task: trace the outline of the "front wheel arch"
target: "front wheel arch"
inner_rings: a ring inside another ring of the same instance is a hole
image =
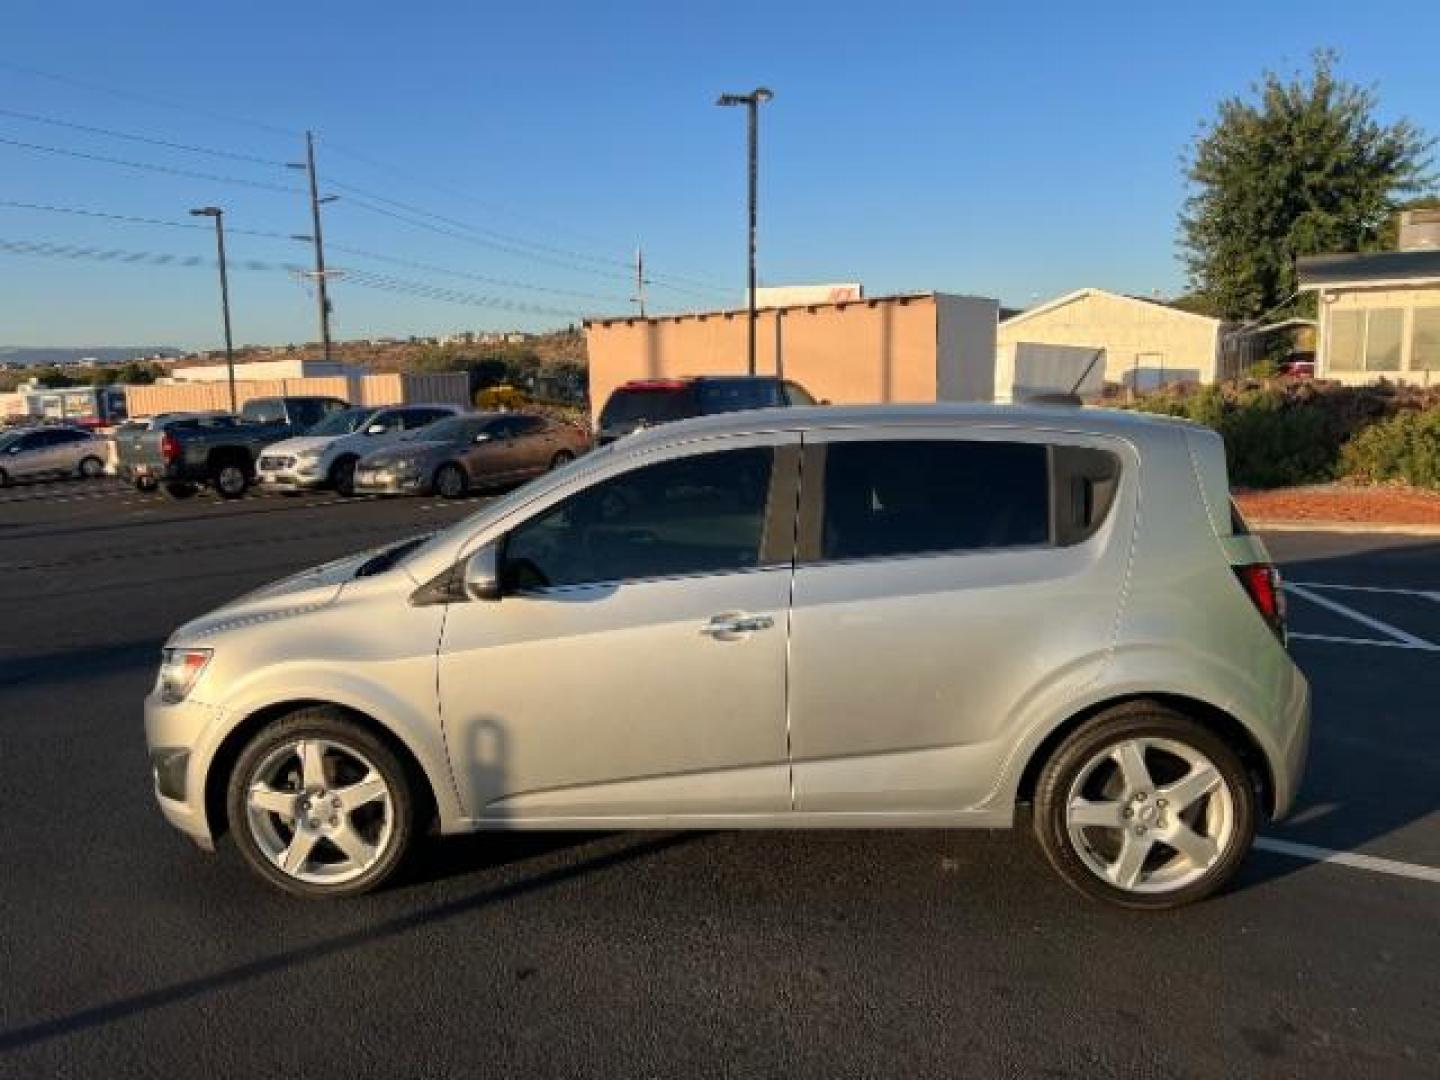
[[[1035,795],[1039,778],[1045,766],[1071,734],[1100,713],[1147,712],[1157,707],[1178,713],[1200,724],[1222,739],[1237,752],[1253,777],[1257,790],[1257,804],[1267,817],[1273,816],[1276,787],[1268,758],[1258,742],[1244,724],[1227,712],[1207,702],[1179,694],[1151,693],[1117,697],[1094,703],[1057,725],[1032,752],[1022,773],[1016,793],[1016,802],[1032,803]]]
[[[419,820],[425,823],[425,831],[433,831],[438,818],[436,795],[430,777],[408,745],[384,724],[359,710],[322,699],[304,699],[271,704],[253,712],[226,734],[211,759],[205,781],[205,804],[206,822],[212,839],[217,841],[229,829],[227,793],[231,775],[246,745],[263,729],[288,716],[310,708],[327,708],[337,711],[381,740],[400,760],[409,774],[417,797],[422,803]]]

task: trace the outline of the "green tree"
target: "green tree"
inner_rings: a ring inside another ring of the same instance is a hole
[[[1294,258],[1315,253],[1379,250],[1401,196],[1423,190],[1431,181],[1429,153],[1435,142],[1406,119],[1387,125],[1376,119],[1376,92],[1336,77],[1334,53],[1318,52],[1310,73],[1286,79],[1267,71],[1254,89],[1254,101],[1235,96],[1221,102],[1215,119],[1203,127],[1186,157],[1186,176],[1191,189],[1181,216],[1181,245],[1193,292],[1212,313],[1231,319],[1253,318],[1287,302],[1296,290]]]

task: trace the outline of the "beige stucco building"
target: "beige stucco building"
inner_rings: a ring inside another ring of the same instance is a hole
[[[1440,383],[1440,249],[1309,257],[1296,260],[1301,290],[1317,293],[1320,333],[1316,364],[1316,376],[1352,384],[1372,382],[1378,379],[1425,384]]]
[[[999,323],[998,341],[1002,348],[1026,343],[1083,347],[1104,351],[1104,381],[1143,390],[1170,383],[1215,381],[1219,368],[1224,326],[1221,320],[1186,312],[1160,302],[1127,296],[1095,288],[1084,288],[1031,308]]]
[[[840,403],[987,401],[993,398],[998,304],[996,300],[939,293],[924,293],[762,308],[757,317],[757,373],[782,375],[801,383],[815,398]],[[747,312],[740,309],[655,317],[619,317],[586,321],[591,407],[596,414],[616,386],[629,380],[693,375],[742,374],[747,371]]]

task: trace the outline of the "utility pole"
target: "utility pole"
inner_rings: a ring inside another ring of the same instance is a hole
[[[328,296],[327,273],[325,263],[320,208],[321,204],[334,201],[338,196],[331,195],[321,198],[318,193],[318,185],[315,162],[313,132],[306,130],[306,159],[304,163],[289,163],[289,167],[307,171],[312,220],[312,234],[308,236],[296,236],[297,239],[314,241],[315,268],[313,275],[316,280],[324,358],[328,363],[332,358],[332,344],[330,328],[331,307]]]
[[[758,105],[773,98],[772,91],[764,87],[758,87],[750,93],[744,95],[727,93],[720,96],[715,103],[720,106],[746,106],[748,111],[748,370],[750,375],[756,374],[756,332],[757,312],[756,293],[757,289],[756,256],[758,177]]]
[[[223,209],[213,206],[191,209],[190,215],[213,218],[215,223],[225,346],[228,381],[230,411],[235,414],[238,410],[228,287],[227,264],[224,240],[223,219]]]
[[[644,277],[643,262],[643,250],[637,246],[635,262],[636,286],[636,295],[632,298],[632,302],[638,303],[640,317],[644,319],[646,312],[646,302],[645,287],[648,283],[648,279]]]

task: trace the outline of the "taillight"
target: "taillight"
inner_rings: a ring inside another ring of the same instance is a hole
[[[1283,644],[1286,640],[1285,603],[1280,572],[1271,564],[1251,564],[1234,567],[1235,572],[1251,601]]]
[[[161,454],[168,461],[172,461],[180,457],[181,452],[178,440],[171,434],[167,432],[163,434],[160,444]]]

